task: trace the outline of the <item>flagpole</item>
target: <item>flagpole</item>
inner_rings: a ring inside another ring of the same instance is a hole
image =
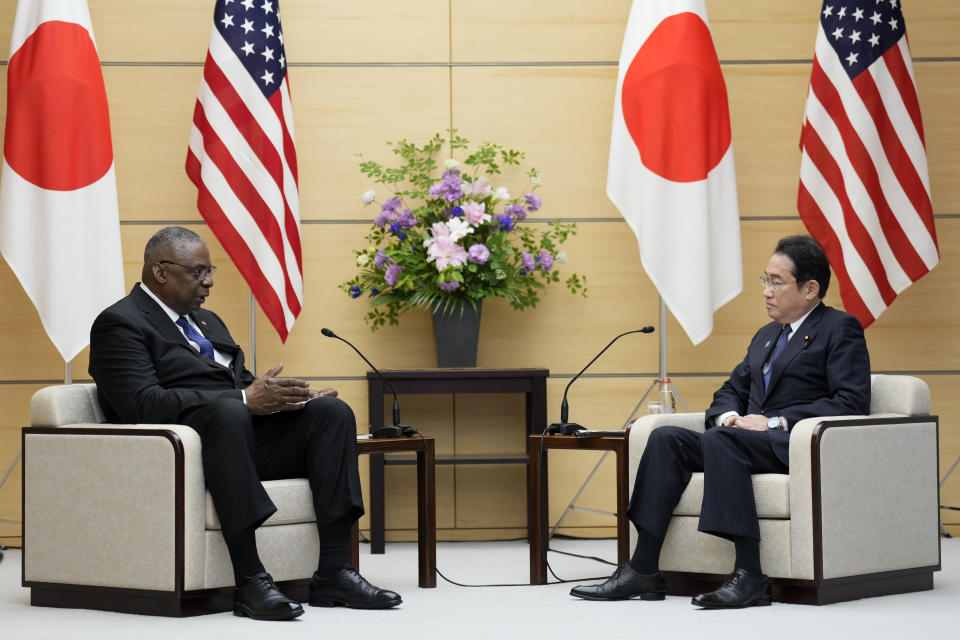
[[[249,293],[249,300],[250,318],[249,323],[250,339],[249,368],[254,375],[257,375],[256,358],[256,349],[255,308],[255,297],[252,288]]]
[[[659,376],[661,380],[667,377],[667,308],[662,297],[663,296],[659,296],[660,330]]]
[[[66,361],[65,365],[64,384],[72,384],[72,361]]]

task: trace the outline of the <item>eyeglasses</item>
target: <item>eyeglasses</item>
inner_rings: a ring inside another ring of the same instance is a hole
[[[200,267],[192,267],[169,261],[159,261],[158,264],[169,264],[177,266],[186,270],[191,273],[197,281],[203,281],[205,280],[216,272],[217,268],[216,266]]]
[[[785,285],[797,282],[796,280],[789,282],[772,281],[766,274],[761,274],[759,277],[759,281],[760,281],[764,290],[768,289],[768,288],[775,292],[781,287]]]

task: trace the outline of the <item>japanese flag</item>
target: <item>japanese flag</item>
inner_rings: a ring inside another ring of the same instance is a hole
[[[614,108],[606,193],[636,234],[643,266],[662,298],[694,345],[705,339],[713,329],[713,312],[742,291],[742,271],[738,204],[726,88],[710,32],[703,0],[635,0],[629,17],[621,53]]]
[[[7,74],[7,111],[0,182],[0,251],[38,310],[44,329],[66,362],[70,360],[89,343],[89,329],[98,312],[122,296],[124,289],[116,185],[107,100],[86,0],[21,0],[16,11]]]

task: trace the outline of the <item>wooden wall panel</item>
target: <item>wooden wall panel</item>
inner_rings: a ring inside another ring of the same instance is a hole
[[[418,0],[399,3],[388,0],[280,0],[287,57],[291,64],[325,62],[436,62],[448,59],[448,0]],[[102,61],[149,61],[202,62],[206,55],[212,22],[214,1],[166,0],[160,3],[143,0],[123,0],[123,11],[119,10],[118,0],[90,0],[89,5]],[[139,28],[131,29],[130,24],[137,24]]]
[[[358,152],[384,161],[393,157],[384,141],[397,138],[398,130],[411,137],[426,139],[449,125],[448,71],[437,68],[312,68],[298,68],[293,93],[301,193],[301,219],[371,219],[377,213],[360,205],[360,194],[372,186],[359,172]],[[116,158],[121,219],[133,221],[166,220],[201,221],[196,205],[196,189],[186,176],[184,167],[191,121],[201,75],[200,67],[159,67],[147,73],[140,67],[105,67],[104,74],[110,105]],[[389,101],[376,97],[389,94]]]
[[[617,61],[632,0],[600,0],[586,4],[575,0],[557,0],[547,3],[495,0],[479,3],[462,0],[452,0],[452,54],[454,62],[514,62],[571,61],[584,62]],[[791,2],[765,2],[760,5],[750,0],[708,0],[706,5],[715,45],[720,60],[808,60],[812,57],[821,2],[817,0],[795,0]],[[960,28],[960,19],[951,0],[915,0],[907,3],[905,16],[915,56],[960,56],[960,43],[950,35]]]

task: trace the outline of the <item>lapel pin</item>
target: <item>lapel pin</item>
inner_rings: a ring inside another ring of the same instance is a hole
[[[764,349],[770,346],[771,342],[771,341],[768,340],[764,345]]]
[[[809,342],[810,338],[810,336],[809,335],[805,335],[803,338],[804,342]]]
[[[207,324],[206,322],[201,320],[200,323],[202,325],[205,327],[207,326]],[[808,337],[805,337],[805,341],[807,338]]]

